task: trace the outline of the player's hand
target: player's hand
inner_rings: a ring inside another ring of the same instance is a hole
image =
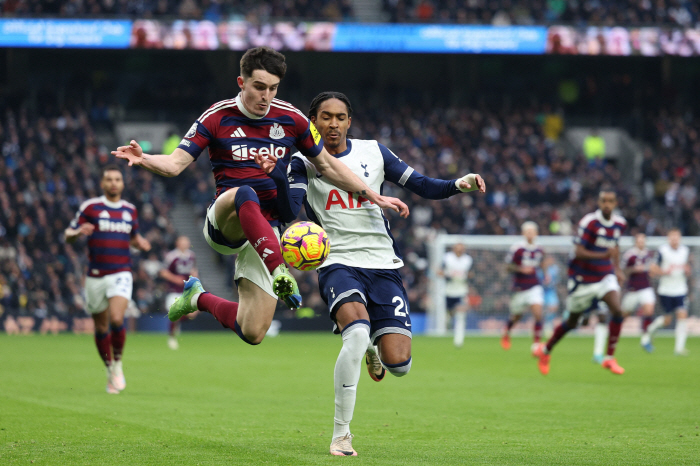
[[[399,213],[401,217],[406,218],[410,215],[408,206],[404,202],[397,198],[385,196],[377,195],[373,202],[382,208],[387,208],[395,211]]]
[[[456,185],[459,190],[463,192],[468,192],[477,190],[481,193],[486,193],[486,188],[485,183],[482,177],[478,174],[471,174],[471,173],[457,180]]]
[[[112,151],[111,154],[116,156],[116,157],[128,160],[128,166],[137,165],[141,165],[143,161],[143,151],[140,145],[133,139],[128,146],[122,146],[118,147],[116,151]]]
[[[142,250],[140,251],[146,252],[150,251],[151,247],[151,245],[149,241],[145,238],[139,235],[135,237],[135,240],[137,249]]]
[[[268,176],[274,169],[278,160],[278,158],[272,154],[267,155],[265,157],[257,153],[254,157],[256,162],[265,172]]]
[[[82,234],[86,236],[89,236],[93,233],[95,229],[95,225],[94,225],[90,223],[83,223],[83,224],[79,226],[78,231],[79,234]]]
[[[626,277],[624,273],[621,269],[617,269],[615,272],[619,285],[622,286],[624,283],[626,279]]]

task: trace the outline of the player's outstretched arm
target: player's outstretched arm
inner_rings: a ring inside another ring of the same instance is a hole
[[[325,148],[317,156],[309,159],[314,165],[317,171],[327,178],[337,187],[345,191],[358,193],[367,199],[373,202],[382,208],[388,208],[400,213],[401,216],[405,218],[409,215],[409,208],[404,202],[396,198],[384,196],[378,194],[372,190],[361,180],[344,164],[328,153]]]
[[[118,158],[128,160],[128,166],[136,165],[140,166],[156,174],[167,177],[173,177],[179,175],[188,165],[194,161],[194,157],[178,147],[169,155],[162,154],[158,155],[144,153],[140,145],[133,139],[128,146],[121,146],[111,153]]]
[[[485,182],[480,175],[471,173],[457,180],[445,180],[430,178],[416,171],[400,159],[384,145],[377,143],[383,158],[386,179],[426,199],[445,199],[462,192],[468,192],[478,190],[482,193],[486,192]]]

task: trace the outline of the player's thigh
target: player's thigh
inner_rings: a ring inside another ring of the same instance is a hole
[[[388,364],[399,364],[408,360],[411,356],[411,338],[403,334],[398,334],[390,333],[382,336],[378,343],[380,357],[382,361]]]
[[[371,340],[375,345],[384,335],[395,334],[403,335],[412,338],[410,312],[410,305],[398,270],[366,270],[362,272],[364,280],[372,285],[367,287],[368,295],[367,308],[371,325]]]
[[[273,318],[277,303],[277,298],[272,296],[255,283],[247,278],[240,278],[238,281],[239,305],[237,321],[245,334],[256,334],[265,333],[269,328]]]
[[[217,229],[221,232],[228,241],[237,241],[245,238],[238,215],[236,211],[235,198],[238,188],[231,188],[218,197],[211,208],[213,211]]]
[[[364,303],[350,301],[344,303],[338,307],[335,313],[335,321],[338,327],[338,330],[342,332],[345,327],[351,323],[358,320],[365,320],[369,321],[369,316]]]

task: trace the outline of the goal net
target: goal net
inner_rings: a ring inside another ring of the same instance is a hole
[[[522,236],[478,236],[438,234],[428,246],[430,277],[430,300],[425,333],[438,336],[445,335],[451,332],[452,322],[446,309],[445,280],[440,274],[445,253],[455,244],[465,244],[467,253],[474,259],[468,283],[470,289],[468,299],[470,307],[467,320],[467,332],[490,334],[500,333],[509,314],[512,280],[505,262],[506,255],[512,245],[523,240]],[[537,242],[544,250],[546,254],[552,256],[560,269],[556,286],[559,303],[557,311],[548,317],[552,326],[558,322],[565,307],[566,294],[567,264],[573,248],[573,241],[571,236],[539,236]],[[690,247],[693,273],[689,280],[689,335],[700,335],[700,298],[696,292],[700,287],[700,237],[684,237],[682,243]],[[634,335],[640,333],[640,318],[632,315],[623,325],[623,334]],[[666,237],[647,237],[647,247],[652,250],[667,242]],[[622,254],[633,245],[633,237],[621,237],[620,244]],[[530,331],[532,327],[528,314],[514,330]],[[596,320],[594,316],[587,327],[582,328],[580,332],[592,331],[592,325]],[[662,312],[657,302],[657,313]]]

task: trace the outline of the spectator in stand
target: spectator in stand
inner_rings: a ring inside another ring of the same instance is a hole
[[[604,138],[599,133],[598,129],[593,129],[590,134],[585,137],[583,143],[583,151],[589,165],[601,166],[604,162],[606,155],[606,144]]]

